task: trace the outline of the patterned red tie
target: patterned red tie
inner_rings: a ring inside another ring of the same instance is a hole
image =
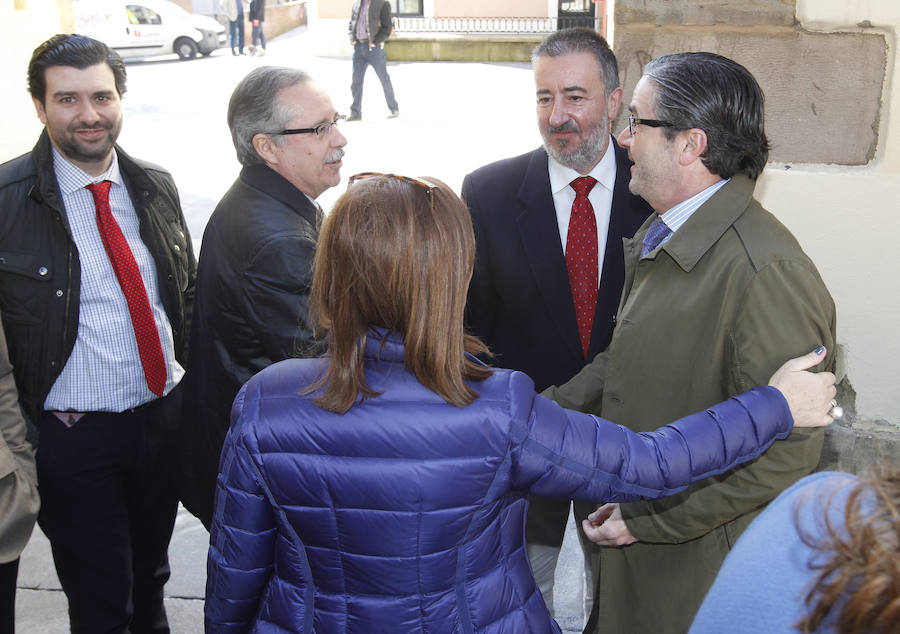
[[[598,292],[598,253],[596,221],[593,208],[588,198],[588,194],[597,181],[589,175],[574,179],[570,184],[576,192],[569,223],[565,253],[566,264],[572,293],[583,354],[587,358]]]
[[[110,180],[86,185],[93,195],[96,211],[96,220],[101,238],[127,303],[147,384],[150,390],[159,396],[163,394],[167,377],[167,371],[160,340],[140,271],[133,254],[119,226],[111,212],[109,201]]]

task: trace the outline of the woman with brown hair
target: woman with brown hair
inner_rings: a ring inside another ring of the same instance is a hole
[[[250,380],[236,398],[221,463],[209,557],[206,612],[207,631],[378,632],[559,632],[534,584],[524,547],[524,517],[529,493],[599,501],[660,497],[758,456],[776,438],[784,438],[794,425],[819,426],[830,423],[829,402],[834,393],[833,375],[802,372],[822,360],[823,349],[789,362],[772,377],[772,387],[760,387],[651,433],[637,434],[596,417],[569,411],[535,394],[531,380],[520,372],[486,368],[473,355],[487,352],[479,340],[465,334],[462,317],[474,258],[474,238],[467,210],[461,200],[441,181],[364,173],[354,177],[321,228],[310,303],[329,350],[324,358],[276,363]]]

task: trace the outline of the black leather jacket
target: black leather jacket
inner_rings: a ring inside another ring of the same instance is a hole
[[[219,458],[229,425],[232,402],[240,387],[257,372],[278,361],[291,357],[316,356],[320,351],[309,324],[308,305],[313,263],[320,222],[318,207],[278,173],[263,164],[244,167],[236,181],[220,201],[205,227],[199,266],[194,326],[191,336],[192,355],[185,382],[185,437],[178,443],[183,447],[185,474],[179,495],[186,507],[209,527]]]
[[[45,130],[32,151],[0,166],[0,309],[21,404],[32,421],[37,420],[47,395],[70,355],[77,337],[80,293],[80,265],[79,254],[71,233],[54,172],[50,139]],[[191,240],[181,209],[177,191],[170,174],[158,166],[131,158],[116,146],[120,168],[140,222],[140,235],[155,261],[162,300],[173,330],[176,358],[185,366],[196,270]]]

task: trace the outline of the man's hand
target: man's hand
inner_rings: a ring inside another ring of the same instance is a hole
[[[610,547],[616,547],[628,545],[638,541],[630,532],[622,518],[620,507],[618,503],[609,503],[601,506],[587,517],[582,523],[582,527],[589,540],[601,546]]]

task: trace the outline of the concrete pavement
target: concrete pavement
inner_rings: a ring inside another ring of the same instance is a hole
[[[340,124],[348,140],[341,184],[318,199],[326,211],[343,190],[348,176],[366,170],[439,177],[458,192],[465,174],[485,163],[531,150],[541,144],[534,116],[534,89],[529,64],[438,63],[410,62],[388,64],[402,115],[390,121],[379,82],[372,71],[366,75],[362,122]],[[120,144],[132,155],[164,165],[175,176],[196,249],[211,211],[239,172],[225,118],[228,100],[236,83],[253,68],[265,64],[295,66],[306,70],[330,92],[338,112],[349,114],[351,60],[312,56],[305,26],[270,42],[265,58],[233,57],[226,47],[209,57],[182,63],[172,56],[128,64],[128,90],[124,98],[125,122]],[[180,509],[170,550],[172,577],[165,590],[173,633],[201,633],[208,533],[184,509]],[[67,631],[66,602],[56,577],[47,540],[37,529],[20,562],[16,615],[18,631],[27,634],[56,634]],[[566,633],[581,632],[580,585],[581,557],[571,520],[556,581],[557,618]],[[31,149],[29,144],[9,153],[13,156]]]

